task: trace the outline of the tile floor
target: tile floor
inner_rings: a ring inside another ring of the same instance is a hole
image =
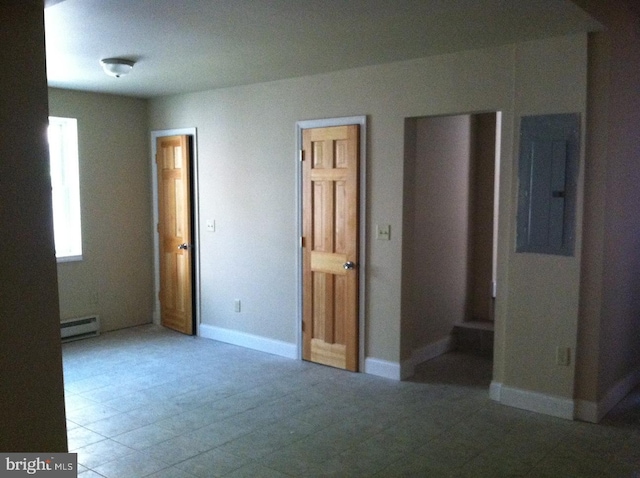
[[[451,353],[422,365],[411,381],[399,382],[288,359],[204,339],[184,336],[156,326],[141,326],[63,345],[69,448],[78,454],[80,477],[134,478],[253,477],[500,477],[504,476],[547,477],[640,477],[640,386],[599,425],[557,419],[496,404],[487,398],[492,366],[487,359]]]

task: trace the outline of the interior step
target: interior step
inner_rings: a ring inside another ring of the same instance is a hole
[[[456,323],[453,329],[453,337],[455,350],[476,355],[488,357],[492,357],[493,353],[494,333],[494,323],[491,321],[475,320]]]

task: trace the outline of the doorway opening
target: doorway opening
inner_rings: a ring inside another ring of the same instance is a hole
[[[404,220],[403,241],[402,332],[401,341],[403,356],[410,356],[414,366],[448,352],[462,353],[491,360],[493,353],[493,331],[496,290],[497,224],[501,117],[499,112],[408,118],[405,122]]]

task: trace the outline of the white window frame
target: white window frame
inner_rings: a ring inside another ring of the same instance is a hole
[[[49,145],[50,170],[52,186],[52,199],[55,245],[57,262],[79,261],[83,259],[82,252],[81,209],[80,203],[77,119],[50,116],[48,133]]]

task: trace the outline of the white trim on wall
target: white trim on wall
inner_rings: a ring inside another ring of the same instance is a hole
[[[453,350],[454,348],[453,336],[449,335],[435,342],[426,345],[418,349],[413,350],[410,358],[401,362],[400,368],[401,366],[400,374],[402,381],[414,375],[416,366],[424,362],[428,361]]]
[[[575,402],[575,419],[588,422],[595,423],[599,422],[604,415],[599,413],[598,402],[589,401],[578,399]]]
[[[183,135],[192,136],[192,194],[194,245],[194,277],[193,292],[195,296],[196,327],[195,334],[200,336],[201,309],[200,290],[200,254],[199,250],[200,240],[199,213],[199,194],[197,130],[194,126],[193,128],[185,128],[151,131],[151,165],[153,232],[154,256],[154,300],[153,323],[160,324],[160,310],[159,295],[160,289],[159,262],[159,238],[157,229],[158,219],[158,194],[157,167],[155,159],[157,138],[166,136]]]
[[[492,382],[490,386],[490,398],[502,404],[526,410],[570,420],[574,419],[575,404],[574,406],[574,400],[506,386],[502,383]]]
[[[218,341],[251,349],[292,359],[298,359],[297,344],[290,343],[250,334],[238,331],[205,324],[200,324],[199,333],[201,337]]]
[[[640,368],[638,368],[624,377],[608,390],[604,397],[596,402],[583,400],[576,400],[576,407],[575,418],[579,420],[595,423],[597,423],[622,400],[630,392],[640,383]]]
[[[574,419],[593,423],[597,423],[622,400],[632,390],[640,383],[640,367],[616,383],[606,394],[603,398],[597,401],[592,401],[577,399],[573,400],[536,393],[505,386],[500,383],[492,382],[490,388],[490,398],[503,404],[532,411],[572,420]]]
[[[356,124],[360,125],[360,183],[359,187],[360,193],[359,199],[360,203],[359,254],[358,266],[359,278],[359,371],[367,373],[365,362],[365,318],[366,302],[365,297],[366,285],[366,248],[367,242],[366,213],[367,207],[366,196],[367,186],[366,182],[367,174],[366,162],[368,145],[367,144],[367,115],[357,116],[298,121],[296,125],[296,160],[298,164],[296,171],[296,202],[297,232],[299,237],[303,236],[302,225],[302,166],[299,159],[299,153],[302,149],[302,130],[306,129]],[[298,274],[297,287],[297,329],[296,333],[297,339],[297,358],[302,359],[302,260],[302,250],[300,246],[296,258]]]
[[[394,380],[401,380],[401,366],[399,363],[372,358],[366,358],[364,362],[363,372],[369,374]]]

